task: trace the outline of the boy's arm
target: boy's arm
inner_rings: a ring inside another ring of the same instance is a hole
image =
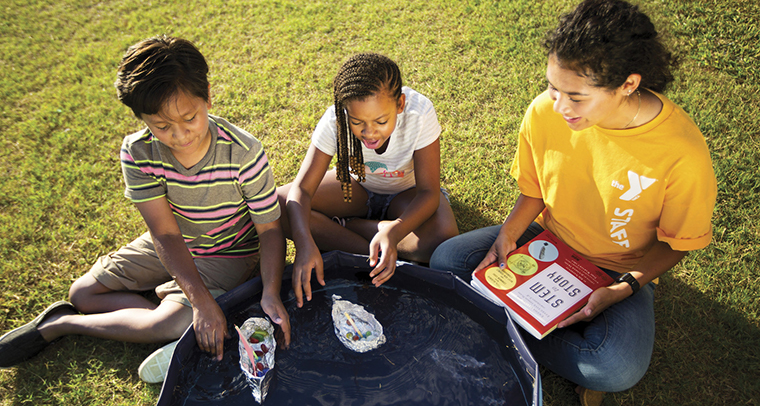
[[[289,347],[291,336],[289,317],[280,297],[281,285],[285,263],[285,237],[279,219],[268,223],[254,223],[259,237],[260,266],[263,289],[261,303],[262,308],[275,324],[279,324],[285,336],[285,348]]]
[[[175,218],[165,197],[161,197],[156,199],[135,204],[141,214],[149,229],[159,258],[169,273],[176,281],[192,305],[193,317],[193,326],[198,344],[201,349],[216,356],[217,360],[221,360],[223,355],[223,342],[225,337],[229,337],[225,316],[203,282],[182,236]]]

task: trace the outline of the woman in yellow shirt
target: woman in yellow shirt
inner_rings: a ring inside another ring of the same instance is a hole
[[[540,341],[526,334],[525,340],[540,363],[577,384],[583,405],[599,405],[605,392],[627,390],[639,381],[648,368],[654,341],[653,280],[677,264],[690,251],[708,246],[712,234],[710,221],[717,192],[716,181],[704,136],[684,111],[661,94],[672,79],[672,55],[664,48],[650,19],[636,7],[620,0],[587,0],[560,19],[559,26],[547,36],[547,90],[535,98],[526,113],[520,129],[518,149],[511,170],[521,192],[504,224],[466,233],[442,243],[431,257],[431,268],[455,272],[468,281],[472,271],[493,263],[504,264],[507,254],[547,228],[576,251],[607,272],[617,282],[594,291],[585,307],[559,324],[559,328]]]

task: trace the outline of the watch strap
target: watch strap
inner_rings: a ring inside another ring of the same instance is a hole
[[[618,278],[616,282],[621,283],[626,282],[624,283],[628,283],[631,287],[633,292],[632,295],[637,293],[640,289],[640,285],[635,277],[630,273],[625,273]]]

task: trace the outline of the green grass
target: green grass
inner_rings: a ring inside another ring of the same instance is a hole
[[[461,232],[502,222],[518,193],[508,174],[523,111],[544,86],[545,57],[539,45],[544,33],[555,24],[559,12],[569,10],[575,1],[524,0],[451,2],[440,0],[414,1],[217,1],[198,2],[3,0],[0,8],[0,220],[0,332],[24,324],[52,301],[65,298],[70,284],[88,269],[97,257],[130,241],[145,229],[138,213],[124,197],[117,152],[123,136],[140,128],[140,123],[117,101],[113,85],[117,63],[128,46],[148,36],[165,33],[193,39],[210,62],[214,112],[254,133],[265,144],[279,184],[291,181],[309,144],[309,135],[331,100],[331,81],[341,62],[357,51],[378,51],[398,61],[406,83],[434,101],[442,127],[442,184],[450,190]],[[651,366],[644,379],[631,390],[606,396],[606,405],[747,405],[760,403],[760,294],[760,238],[758,224],[760,141],[760,84],[760,7],[755,0],[653,0],[641,2],[682,60],[676,82],[667,95],[691,114],[707,138],[720,188],[714,218],[714,241],[708,248],[694,253],[664,277],[656,294],[657,337]],[[161,388],[142,383],[135,373],[139,364],[155,347],[69,336],[28,362],[0,373],[0,405],[48,404],[53,405],[154,404]],[[544,401],[549,406],[578,404],[572,384],[544,370]]]

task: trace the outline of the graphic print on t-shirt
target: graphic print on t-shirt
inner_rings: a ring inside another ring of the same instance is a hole
[[[642,191],[646,189],[658,180],[646,177],[629,170],[628,172],[628,176],[630,188],[622,195],[620,197],[621,200],[628,201],[632,201],[637,199],[640,195]]]
[[[383,163],[374,161],[365,162],[365,168],[369,169],[368,173],[379,174],[386,178],[403,178],[406,172],[402,170],[391,171],[387,170],[390,169]]]
[[[634,214],[634,209],[630,207],[616,207],[613,212],[613,216],[610,220],[610,236],[614,243],[629,249],[630,245],[626,228],[632,219]],[[628,202],[633,201],[639,198],[641,193],[657,181],[656,179],[646,177],[629,170],[628,172],[629,188],[620,196],[620,200]],[[612,180],[612,186],[617,189],[623,190],[625,186],[616,180]]]

